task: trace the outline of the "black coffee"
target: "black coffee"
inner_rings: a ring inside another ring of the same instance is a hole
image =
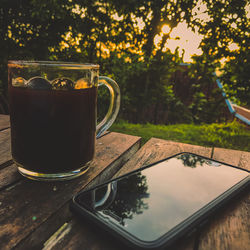
[[[12,155],[14,160],[18,163],[24,166],[25,169],[40,173],[60,173],[78,169],[93,159],[95,146],[96,128],[96,111],[97,91],[97,87],[88,88],[80,90],[72,90],[68,91],[60,90],[37,90],[25,88],[9,86],[9,95],[11,118],[11,129]]]

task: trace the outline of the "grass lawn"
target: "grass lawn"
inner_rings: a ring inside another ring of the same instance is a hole
[[[119,132],[142,137],[143,143],[144,143],[152,137],[192,144],[206,146],[211,146],[234,149],[239,150],[246,151],[250,151],[250,129],[236,121],[234,121],[229,123],[196,125],[192,124],[161,125],[145,124],[133,124],[125,122],[117,122],[110,127],[110,131]]]

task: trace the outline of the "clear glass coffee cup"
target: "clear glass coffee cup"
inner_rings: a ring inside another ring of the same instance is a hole
[[[22,175],[31,179],[40,180],[63,180],[72,179],[85,173],[89,168],[90,164],[94,157],[95,153],[95,146],[96,138],[100,137],[112,124],[116,118],[120,107],[120,92],[119,87],[115,81],[105,76],[99,76],[99,65],[62,62],[32,61],[8,61],[8,83],[11,130],[11,148],[13,160],[17,166],[19,171]],[[97,100],[98,86],[104,85],[109,89],[110,95],[110,103],[107,114],[101,122],[97,125]]]

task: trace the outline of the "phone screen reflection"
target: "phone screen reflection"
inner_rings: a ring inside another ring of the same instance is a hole
[[[139,239],[145,241],[154,241],[185,220],[232,187],[247,177],[249,173],[245,171],[202,158],[196,155],[188,154],[182,154],[178,156],[162,162],[138,172],[91,191],[78,196],[78,202],[82,205],[95,212],[95,214],[105,220],[113,223]]]

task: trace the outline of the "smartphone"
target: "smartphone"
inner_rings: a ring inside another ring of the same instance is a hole
[[[82,191],[73,197],[71,207],[72,211],[81,216],[84,220],[88,220],[119,239],[129,246],[136,249],[160,249],[170,245],[176,240],[192,231],[200,225],[206,220],[220,207],[245,188],[249,188],[250,180],[249,171],[191,153],[181,153],[172,157],[159,161],[86,191]]]

